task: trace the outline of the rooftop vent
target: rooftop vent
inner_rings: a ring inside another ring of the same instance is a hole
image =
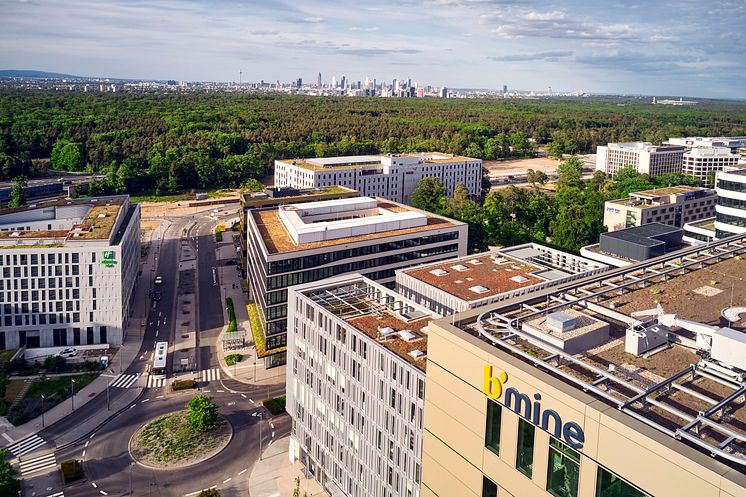
[[[513,281],[517,283],[524,283],[528,281],[528,279],[527,277],[518,275],[520,276],[516,276],[509,278]]]
[[[442,276],[448,274],[448,273],[446,270],[442,269],[438,268],[440,269],[435,269],[430,271],[430,274],[432,274],[436,276]]]
[[[408,355],[415,359],[420,359],[424,358],[425,354],[422,350],[416,349],[409,352]]]
[[[458,264],[450,267],[455,270],[460,272],[467,271],[468,269],[468,267],[461,264]]]
[[[477,259],[473,259],[467,262],[473,265],[479,265],[483,262]]]
[[[576,325],[576,318],[567,313],[559,311],[561,312],[555,312],[547,315],[546,322],[547,327],[555,331],[562,333],[574,329]]]
[[[489,291],[489,289],[481,285],[475,285],[477,286],[470,287],[469,290],[475,293],[480,294],[485,293]]]

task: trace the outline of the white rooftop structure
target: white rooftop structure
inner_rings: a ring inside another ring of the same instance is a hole
[[[294,242],[298,244],[315,242],[424,226],[427,224],[427,215],[413,211],[397,212],[380,207],[375,199],[368,197],[340,199],[280,206],[279,216]]]

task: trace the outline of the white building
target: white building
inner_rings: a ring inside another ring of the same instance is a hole
[[[396,289],[399,294],[444,316],[523,295],[607,270],[608,265],[537,244],[530,243],[439,262],[420,265],[412,268],[396,270]]]
[[[265,339],[265,350],[258,351],[268,367],[285,363],[284,349],[288,324],[288,287],[349,273],[361,273],[371,279],[393,286],[395,270],[423,262],[443,260],[467,254],[467,224],[389,201],[367,197],[360,197],[283,205],[265,209],[251,209],[247,216],[248,283]]]
[[[7,349],[81,345],[105,343],[115,346],[121,345],[130,314],[140,255],[140,205],[130,203],[128,195],[47,202],[0,211],[0,250],[0,282],[0,349]]]
[[[433,177],[439,179],[445,188],[448,196],[452,196],[456,186],[463,183],[469,191],[470,195],[476,196],[481,194],[482,170],[482,161],[478,159],[439,153],[423,153],[419,154],[397,154],[298,159],[294,160],[275,160],[274,182],[276,187],[313,188],[328,186],[342,186],[359,191],[361,195],[378,197],[406,204],[410,203],[411,195],[424,177]]]
[[[624,167],[630,167],[642,174],[647,174],[651,176],[657,176],[669,172],[680,173],[682,169],[683,154],[686,150],[684,146],[663,145],[655,146],[648,142],[628,142],[624,143],[610,143],[605,146],[597,146],[596,170],[602,171],[611,177]]]
[[[737,153],[738,149],[742,147],[746,147],[746,136],[737,136],[735,137],[686,137],[670,138],[662,143],[668,145],[684,146],[688,149],[699,148],[722,147],[730,148],[731,153]]]
[[[737,169],[739,170],[722,171],[718,173],[716,190],[718,195],[718,202],[716,207],[715,230],[715,235],[718,239],[737,234],[746,233],[746,169]]]
[[[714,187],[714,175],[725,168],[736,166],[741,156],[731,152],[731,149],[727,147],[695,147],[685,152],[683,156],[683,160],[682,173],[700,179],[705,186],[710,187]]]
[[[289,309],[294,318],[289,329],[287,383],[287,410],[292,420],[290,458],[301,462],[333,496],[367,497],[420,496],[423,422],[428,325],[436,314],[359,275],[348,275],[316,283],[292,287],[289,292]]]

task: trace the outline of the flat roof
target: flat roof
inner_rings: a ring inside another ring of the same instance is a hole
[[[420,232],[461,225],[464,223],[427,213],[423,214],[427,217],[425,225],[374,233],[369,233],[327,240],[299,244],[295,242],[285,226],[279,214],[278,208],[252,210],[251,213],[268,253],[273,254],[305,250],[346,244],[387,237]],[[393,213],[423,212],[408,206],[380,199],[376,199],[377,208],[387,210]]]
[[[439,316],[392,291],[359,275],[350,275],[339,279],[335,279],[307,290],[301,290],[303,294],[332,314],[341,319],[377,343],[424,372],[426,367],[428,332],[428,324]]]
[[[424,152],[422,153],[409,153],[374,155],[346,156],[317,158],[303,158],[279,160],[276,162],[280,162],[301,167],[313,171],[344,169],[353,169],[368,165],[373,166],[379,165],[383,166],[383,158],[395,159],[396,158],[415,158],[420,159],[423,163],[444,164],[478,159],[454,155],[438,152]]]
[[[680,185],[681,186],[674,186],[659,188],[654,188],[654,189],[631,193],[631,195],[650,197],[655,197],[671,195],[679,195],[692,192],[701,191],[708,191],[708,189],[701,187],[696,187]]]
[[[603,237],[613,238],[648,246],[660,245],[663,242],[654,238],[654,237],[682,231],[682,228],[661,223],[649,223],[642,225],[614,231],[600,234]]]
[[[746,239],[744,235],[674,252],[646,261],[458,314],[454,317],[441,319],[437,324],[447,330],[451,323],[568,384],[610,404],[629,416],[644,419],[647,424],[671,436],[671,447],[679,443],[674,437],[744,472],[746,465],[746,413],[742,394],[746,387],[742,358],[735,358],[736,363],[723,363],[721,358],[714,359],[714,342],[698,339],[697,332],[717,333],[724,325],[723,316],[728,309],[737,309],[737,320],[729,323],[728,339],[746,338],[746,287],[743,283],[743,258],[746,254]],[[570,310],[610,324],[608,340],[573,355],[566,354],[550,344],[523,331],[522,324],[556,312]],[[628,330],[633,325],[636,331],[631,334],[633,343],[639,330],[652,330],[658,333],[662,325],[669,338],[656,347],[637,353],[627,352]],[[550,298],[562,294],[562,299]]]
[[[686,224],[706,230],[715,231],[715,217],[713,217],[689,223]]]
[[[246,208],[250,208],[267,204],[278,203],[292,203],[311,200],[315,198],[328,198],[335,195],[346,196],[352,197],[357,195],[357,190],[352,189],[341,186],[330,186],[326,187],[322,187],[306,189],[292,189],[295,194],[283,196],[271,196],[264,192],[255,192],[259,194],[245,192],[241,194],[241,203]]]

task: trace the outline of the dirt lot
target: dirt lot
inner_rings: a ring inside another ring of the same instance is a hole
[[[543,157],[539,158],[520,159],[497,161],[484,161],[484,168],[489,171],[490,176],[501,174],[512,174],[525,173],[528,169],[539,170],[547,173],[555,170],[562,161],[555,159]],[[595,155],[589,155],[585,156],[578,156],[579,159],[584,162],[584,169],[593,168],[595,165]]]

